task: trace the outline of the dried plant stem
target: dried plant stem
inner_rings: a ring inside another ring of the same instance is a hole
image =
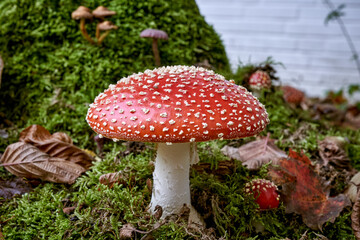
[[[96,32],[95,36],[98,41],[99,41],[100,35],[99,23],[100,24],[99,22],[96,27]]]
[[[353,58],[354,58],[357,69],[359,74],[360,74],[360,60],[359,62],[358,52],[347,29],[344,22],[343,21],[339,15],[338,17],[337,15],[336,20],[338,23],[344,36],[345,37],[350,49],[353,54]],[[325,0],[323,1],[327,4],[331,11],[335,11],[335,8],[333,4],[330,0]]]
[[[101,33],[101,35],[98,39],[98,45],[102,45],[101,44],[110,32],[110,30],[105,31],[102,35]]]

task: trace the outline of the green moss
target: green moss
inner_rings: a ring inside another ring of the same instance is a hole
[[[147,28],[157,28],[166,31],[170,40],[158,42],[163,65],[191,65],[206,59],[218,70],[229,70],[229,64],[220,38],[199,13],[195,1],[155,1],[95,1],[91,0],[81,1],[81,4],[93,9],[100,5],[104,5],[118,13],[109,19],[120,28],[110,33],[101,47],[89,44],[80,34],[78,23],[71,19],[71,13],[80,5],[80,1],[63,0],[59,1],[41,0],[5,0],[0,2],[0,21],[5,24],[0,25],[0,52],[5,63],[0,100],[0,112],[6,114],[6,118],[16,123],[20,129],[32,124],[40,124],[52,131],[64,131],[70,134],[78,145],[85,147],[92,132],[83,121],[87,111],[87,105],[111,83],[115,83],[121,78],[136,72],[143,71],[148,68],[154,68],[154,61],[151,46],[151,40],[138,37],[140,32]],[[89,33],[94,37],[96,22],[86,24]],[[1,149],[8,145],[9,141],[0,140]]]
[[[61,201],[66,195],[67,190],[65,186],[49,184],[45,184],[30,194],[24,194],[21,198],[15,199],[8,203],[5,210],[2,206],[0,213],[2,222],[7,219],[8,221],[2,230],[4,232],[7,239],[36,239],[47,238],[50,236],[58,236],[58,232],[62,232],[71,227],[70,222],[62,211],[62,205]]]
[[[149,39],[139,39],[139,33],[146,28],[158,28],[168,32],[170,40],[160,42],[160,52],[163,65],[182,64],[193,64],[207,58],[217,71],[241,84],[255,69],[273,69],[272,65],[278,64],[271,59],[257,66],[249,64],[240,66],[235,74],[230,71],[224,49],[218,36],[199,14],[195,1],[135,1],[85,0],[80,3],[92,9],[103,4],[118,13],[110,19],[120,28],[108,36],[101,47],[91,45],[83,39],[78,29],[78,23],[70,19],[71,12],[79,5],[80,1],[62,0],[58,1],[42,0],[5,0],[0,2],[0,21],[4,23],[0,28],[0,53],[5,61],[5,65],[0,100],[0,110],[14,125],[10,127],[8,121],[0,122],[10,134],[9,138],[0,140],[1,152],[9,144],[16,141],[20,130],[30,124],[41,124],[52,132],[61,131],[69,133],[76,145],[95,151],[95,145],[92,140],[94,134],[84,120],[89,103],[110,84],[129,74],[155,67]],[[152,178],[152,166],[148,163],[155,158],[155,145],[149,144],[142,153],[124,154],[126,147],[120,143],[106,142],[104,159],[97,163],[71,186],[49,183],[39,185],[33,192],[0,203],[0,229],[6,239],[120,239],[120,229],[128,222],[141,231],[152,231],[157,223],[146,210],[151,196],[145,181]],[[212,228],[217,238],[234,239],[299,239],[306,231],[309,239],[316,239],[319,233],[331,239],[354,239],[351,228],[350,209],[345,209],[334,223],[325,223],[322,231],[314,231],[306,227],[299,215],[285,213],[284,205],[272,211],[259,212],[253,200],[243,192],[244,184],[254,178],[263,178],[266,174],[267,166],[262,167],[260,171],[249,171],[238,162],[231,173],[221,177],[210,174],[192,171],[191,176],[192,203],[204,217],[208,227]],[[314,120],[309,113],[287,105],[282,98],[282,93],[275,88],[261,92],[260,100],[266,107],[271,122],[261,136],[269,133],[279,147],[286,151],[291,148],[297,151],[303,150],[310,157],[317,157],[318,141],[332,135],[345,137],[348,141],[346,149],[353,166],[360,170],[360,132],[335,126],[324,120]],[[226,143],[237,147],[255,138],[247,138],[234,141],[212,141],[198,144],[199,158],[215,168],[228,159],[219,151]],[[200,232],[190,233],[183,222],[163,224],[151,233],[157,239],[200,239]],[[120,171],[124,174],[125,183],[109,187],[99,183],[99,177],[103,174]],[[11,179],[12,175],[0,167],[0,178]],[[63,213],[63,207],[76,206],[75,211],[69,215]],[[95,23],[87,24],[88,33],[94,34]],[[339,182],[337,191],[341,192],[346,187]],[[264,232],[257,232],[255,226],[264,226]],[[274,71],[271,78],[276,79]],[[139,239],[144,235],[137,233]]]

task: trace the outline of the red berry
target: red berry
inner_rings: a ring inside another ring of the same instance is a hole
[[[255,179],[245,185],[245,193],[250,194],[248,195],[253,194],[255,201],[259,206],[260,210],[264,210],[276,208],[278,207],[279,203],[280,196],[277,192],[277,188],[275,184],[272,182],[268,180],[262,179]]]

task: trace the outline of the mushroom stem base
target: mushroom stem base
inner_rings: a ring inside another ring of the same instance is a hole
[[[191,152],[190,143],[180,143],[169,145],[159,142],[157,150],[157,156],[155,162],[155,169],[153,173],[153,184],[152,197],[150,205],[150,211],[153,212],[156,205],[162,206],[163,212],[162,218],[169,215],[179,213],[184,204],[190,207],[191,206],[189,172]]]

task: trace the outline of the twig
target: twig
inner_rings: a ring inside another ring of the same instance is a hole
[[[337,16],[335,17],[340,27],[342,32],[345,37],[351,51],[352,51],[355,62],[359,74],[360,76],[360,62],[358,57],[357,50],[347,29],[343,21],[340,16]],[[332,12],[336,11],[334,4],[329,0],[324,0],[324,1],[328,6]]]

